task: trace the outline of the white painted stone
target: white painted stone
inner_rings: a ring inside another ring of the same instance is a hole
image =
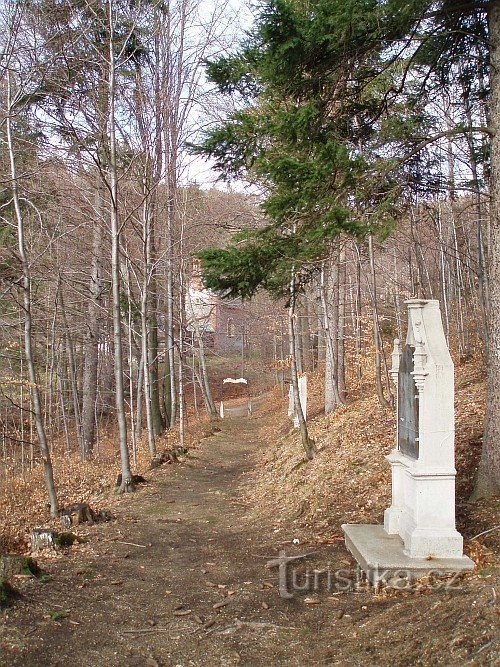
[[[307,422],[307,375],[303,375],[298,378],[299,398],[304,418]],[[288,415],[293,417],[293,423],[295,428],[299,429],[299,421],[295,409],[293,389],[292,384],[290,387],[289,400],[289,404]]]
[[[299,397],[302,410],[305,419],[307,422],[307,410],[308,394],[307,381],[307,377],[308,376],[304,375],[299,378],[298,382],[299,386]]]
[[[295,412],[294,401],[294,389],[292,384],[290,384],[289,389],[289,393],[288,410],[287,415],[292,418],[293,417]]]

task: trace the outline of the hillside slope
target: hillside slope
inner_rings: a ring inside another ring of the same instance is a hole
[[[320,536],[327,538],[339,534],[342,522],[381,523],[384,509],[390,505],[390,469],[385,457],[395,445],[395,416],[393,411],[381,408],[374,393],[368,386],[345,406],[326,416],[321,415],[321,378],[314,375],[309,384],[311,418],[309,422],[310,432],[318,448],[318,454],[312,462],[305,462],[297,431],[291,428],[286,402],[276,390],[266,405],[268,420],[261,433],[269,445],[262,467],[256,470],[250,494],[258,512],[266,508],[278,514],[282,523],[292,521],[297,533],[308,539]],[[469,537],[491,527],[498,507],[497,500],[470,503],[469,499],[480,454],[485,393],[482,369],[471,362],[457,369],[456,380],[456,456],[457,478],[457,515],[460,530]],[[489,540],[497,540],[500,533],[494,533]]]

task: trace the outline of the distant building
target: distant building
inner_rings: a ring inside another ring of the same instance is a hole
[[[216,351],[240,351],[247,346],[248,328],[248,314],[243,307],[241,300],[237,299],[228,300],[222,299],[203,285],[199,263],[195,261],[193,265],[192,276],[188,288],[189,292],[186,302],[187,331],[194,334],[195,328],[195,321],[203,335],[205,344]]]

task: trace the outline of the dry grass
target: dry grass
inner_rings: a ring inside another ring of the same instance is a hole
[[[342,523],[382,523],[384,509],[390,505],[390,469],[384,458],[394,446],[395,432],[395,412],[380,407],[373,388],[364,375],[362,391],[356,386],[347,405],[326,416],[321,415],[322,393],[322,377],[318,372],[309,380],[310,414],[315,415],[309,422],[310,433],[317,443],[318,454],[312,462],[305,461],[299,437],[286,416],[286,400],[275,390],[265,409],[274,418],[263,427],[262,436],[270,443],[269,452],[262,467],[255,471],[248,492],[255,507],[255,513],[270,512],[279,517],[278,523],[291,522],[294,532],[301,540],[326,541],[340,537]],[[484,371],[478,361],[472,360],[456,368],[456,454],[457,476],[457,513],[459,528],[468,538],[495,525],[495,515],[498,511],[498,500],[469,503],[480,454],[485,400]],[[497,534],[491,534],[490,543],[499,543]]]

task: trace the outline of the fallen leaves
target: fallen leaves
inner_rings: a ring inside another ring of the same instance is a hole
[[[229,600],[225,600],[218,602],[213,605],[212,604],[212,609],[217,610],[218,610],[228,605],[229,604]]]
[[[321,601],[319,598],[313,597],[305,597],[303,601],[305,605],[317,605],[321,603]]]
[[[97,512],[110,505],[110,492],[113,488],[120,465],[116,445],[116,438],[112,428],[106,433],[104,425],[100,430],[99,456],[92,460],[82,462],[75,442],[75,451],[67,453],[63,435],[52,441],[52,460],[59,503],[61,507],[84,502],[89,503]],[[0,487],[0,551],[7,553],[25,553],[29,545],[29,533],[34,526],[42,526],[54,529],[59,528],[59,520],[50,518],[48,513],[46,491],[43,476],[43,467],[35,449],[32,469],[27,468],[8,477]],[[190,447],[199,440],[200,433],[206,422],[193,420],[187,427],[186,439]],[[149,470],[150,458],[147,447],[145,443],[138,450],[137,473],[143,473]],[[164,433],[158,440],[158,448],[168,448],[179,440],[176,428]],[[119,506],[124,498],[112,496],[112,502]],[[175,499],[165,501],[174,503]]]

